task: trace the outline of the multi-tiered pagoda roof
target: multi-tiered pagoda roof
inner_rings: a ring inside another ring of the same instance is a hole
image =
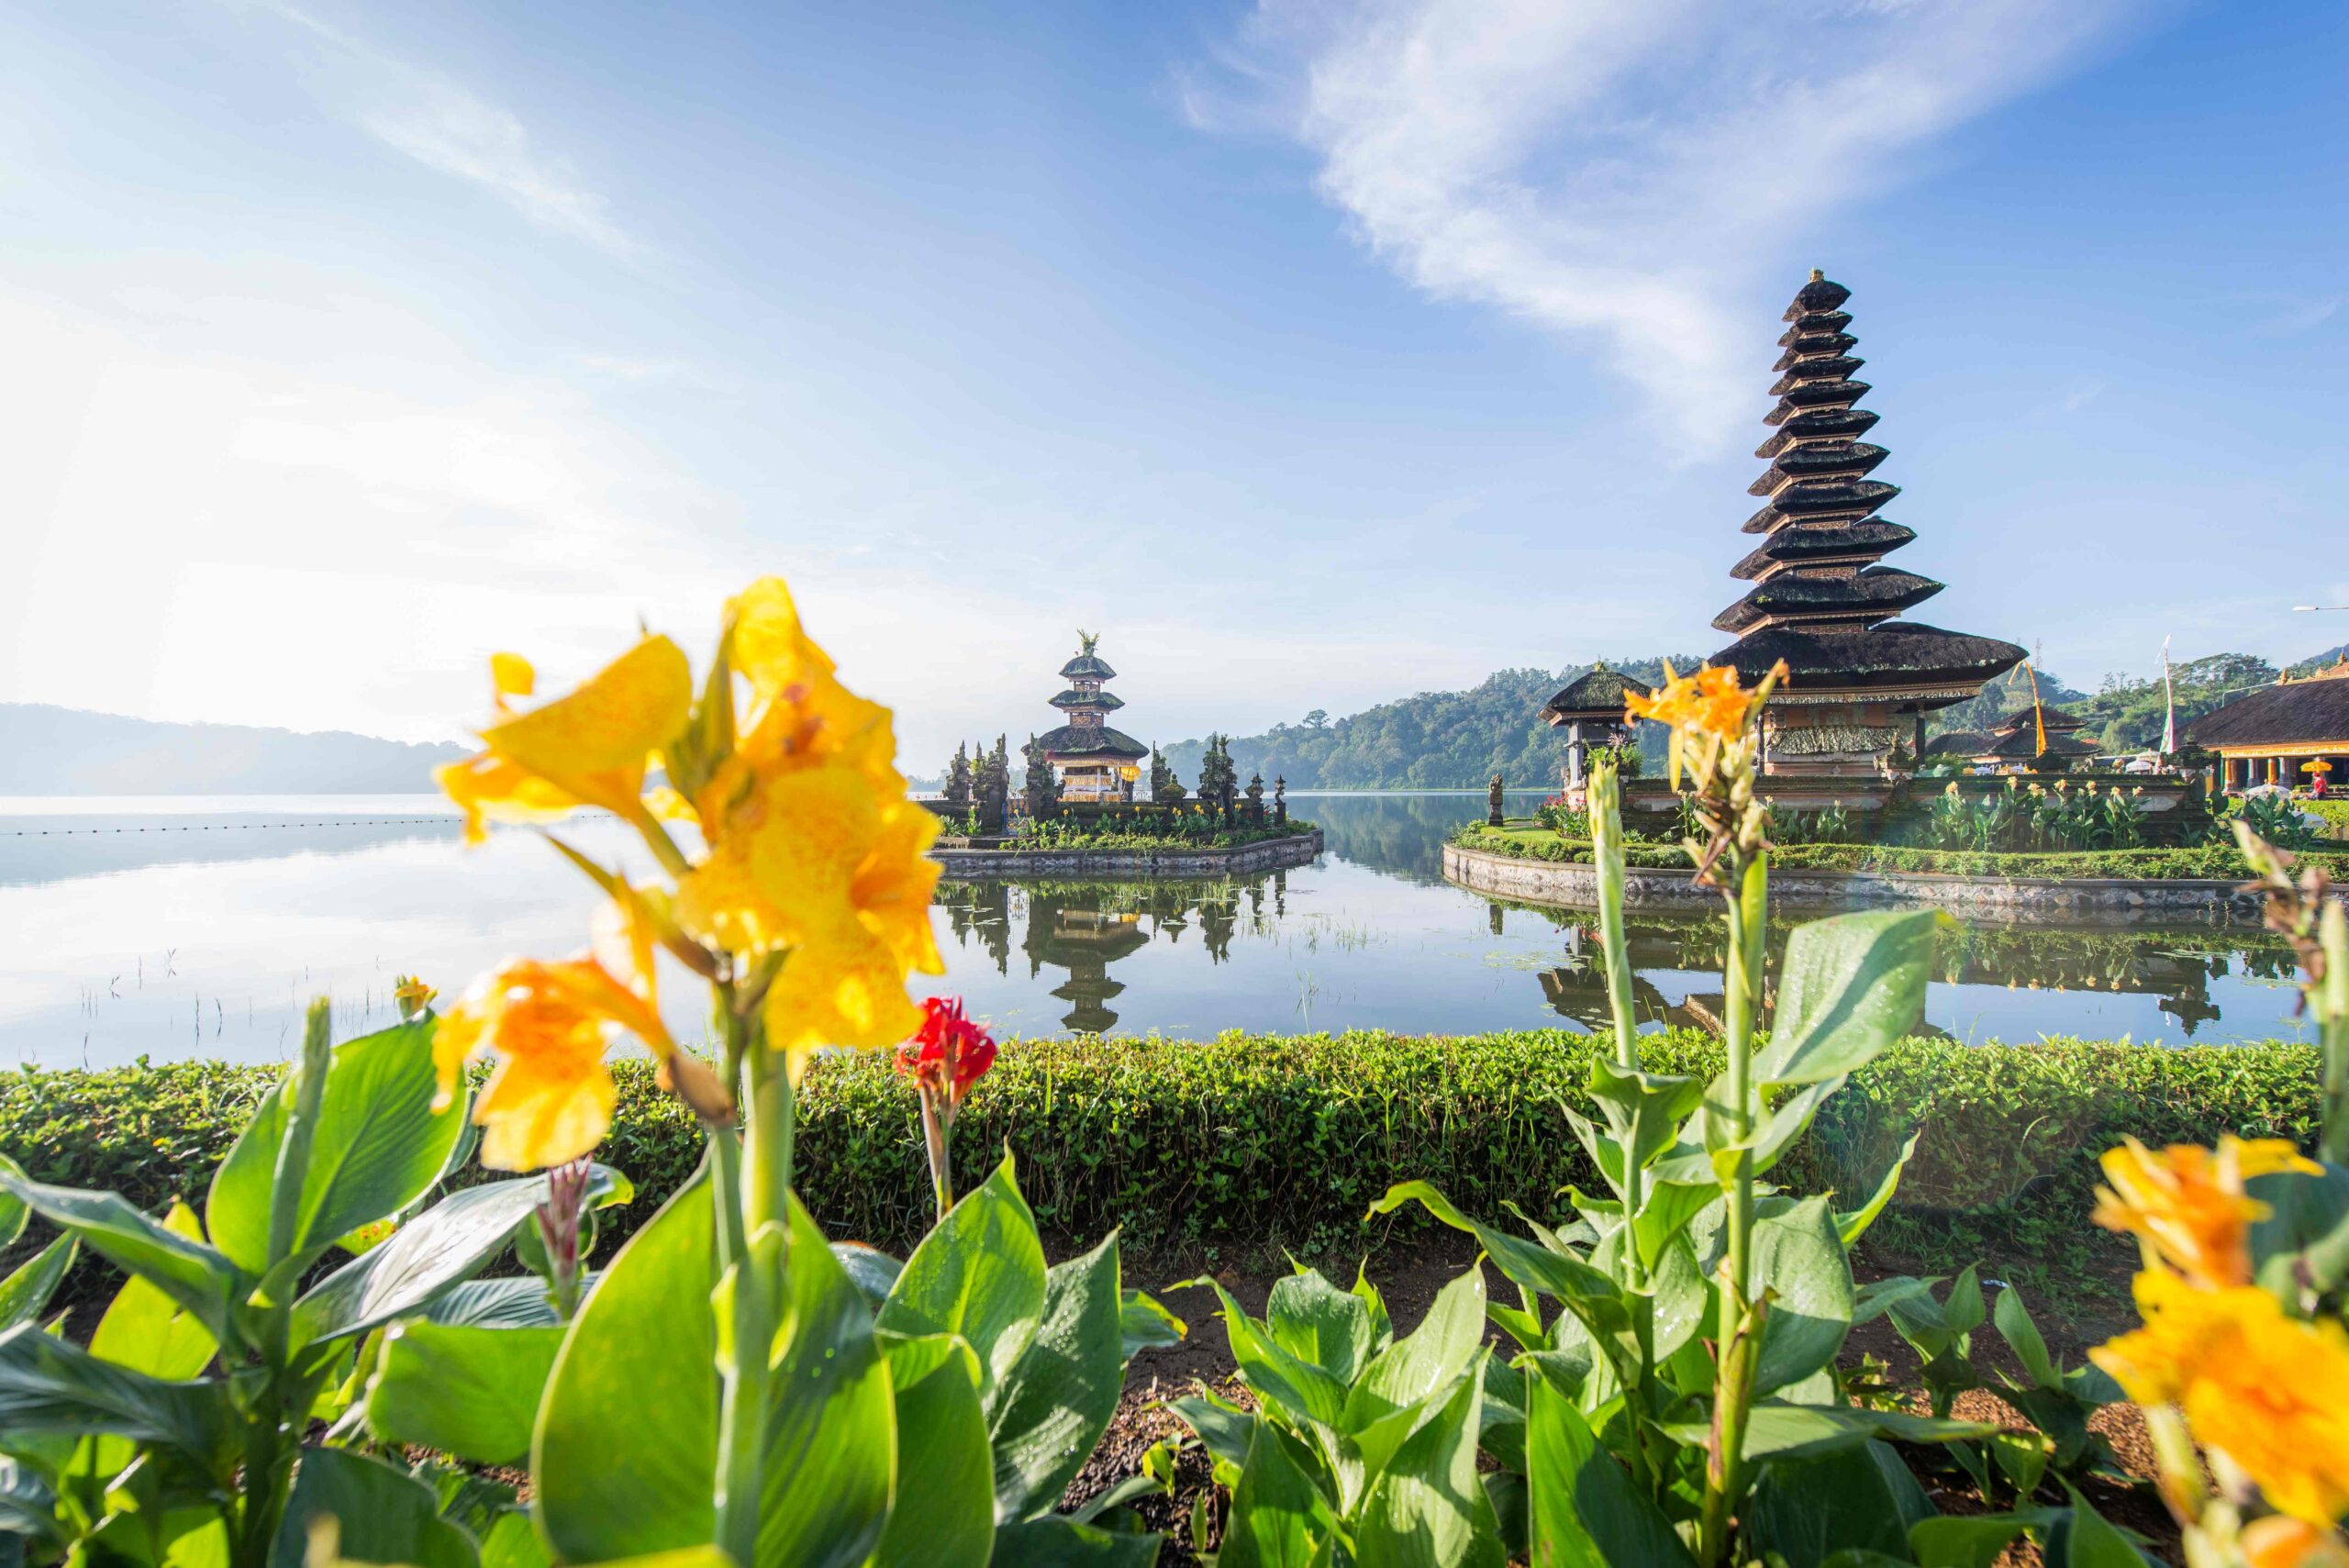
[[[1775,408],[1765,417],[1774,431],[1755,452],[1770,465],[1749,489],[1765,503],[1743,525],[1764,540],[1736,565],[1731,574],[1753,586],[1712,623],[1741,640],[1712,658],[1752,681],[1783,659],[1789,668],[1788,692],[1819,695],[1836,691],[1896,699],[1903,711],[1932,709],[1961,700],[2024,658],[2024,650],[2008,642],[1895,619],[1942,591],[1943,584],[1882,562],[1916,537],[1910,528],[1876,515],[1900,490],[1870,476],[1888,455],[1885,448],[1859,439],[1876,426],[1877,415],[1855,406],[1871,387],[1853,377],[1865,361],[1854,355],[1847,289],[1815,272],[1785,313]]]
[[[1135,762],[1147,755],[1150,748],[1106,724],[1107,714],[1124,706],[1122,699],[1102,689],[1102,683],[1115,677],[1117,672],[1096,653],[1096,638],[1080,633],[1081,650],[1058,672],[1070,686],[1049,700],[1069,721],[1041,736],[1037,743],[1051,762]]]

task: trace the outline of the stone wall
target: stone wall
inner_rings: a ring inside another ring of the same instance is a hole
[[[1230,848],[1146,850],[1067,850],[1027,851],[934,847],[930,852],[948,880],[1031,877],[1197,878],[1302,866],[1316,858],[1323,849],[1322,830],[1317,828],[1295,836]]]
[[[2241,895],[2234,881],[2207,880],[1998,878],[1917,873],[1782,870],[1774,866],[1769,876],[1773,906],[1822,910],[1873,906],[1937,906],[1956,914],[2029,919],[2128,921],[2151,917],[2257,921],[2258,901]],[[1446,844],[1442,852],[1446,878],[1473,891],[1526,902],[1595,909],[1599,902],[1593,865],[1531,861]],[[1687,871],[1632,868],[1626,870],[1625,906],[1636,909],[1720,910],[1720,894],[1694,884]]]

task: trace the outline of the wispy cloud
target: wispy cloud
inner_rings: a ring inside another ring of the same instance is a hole
[[[2051,76],[2139,7],[2141,0],[1264,0],[1219,63],[1245,117],[1261,116],[1268,89],[1282,124],[1321,160],[1319,185],[1369,248],[1431,296],[1487,304],[1592,341],[1693,439],[1709,445],[1751,409],[1753,295],[1776,293],[1800,241],[1820,239],[1825,217],[1899,175],[1906,159],[1943,133]],[[1221,124],[1234,110],[1194,76],[1180,85],[1194,123]]]
[[[617,255],[635,255],[644,248],[614,219],[607,198],[589,186],[568,161],[539,145],[519,117],[445,75],[401,59],[302,9],[277,0],[258,0],[262,9],[298,29],[306,46],[306,76],[323,106],[394,150],[437,172],[483,186],[540,228],[579,239]]]
[[[2341,295],[2312,297],[2285,295],[2247,295],[2246,303],[2266,314],[2254,317],[2243,329],[2250,336],[2265,338],[2291,337],[2309,331],[2335,317],[2344,301]]]

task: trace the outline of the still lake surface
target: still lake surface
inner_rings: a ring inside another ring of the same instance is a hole
[[[566,955],[584,943],[593,889],[532,833],[510,829],[467,851],[453,812],[436,795],[0,799],[0,1065],[109,1066],[142,1056],[279,1062],[295,1051],[306,999],[330,995],[343,1032],[390,1022],[393,976],[416,972],[451,995],[500,957]],[[1605,1024],[1592,917],[1499,903],[1442,882],[1440,846],[1450,828],[1484,810],[1479,792],[1293,795],[1297,814],[1324,826],[1327,851],[1308,867],[1197,883],[1054,882],[941,885],[933,916],[949,972],[927,988],[959,994],[1000,1032],[1038,1036],[1079,1030],[1206,1037],[1226,1029],[1465,1032],[1497,1028]],[[2176,1043],[2301,1038],[2288,951],[2256,929],[2236,926],[2051,928],[1977,924],[1946,935],[1927,1000],[1927,1022],[1962,1039],[2026,1040],[2046,1034],[2122,1036]],[[1717,922],[1699,917],[1633,918],[1631,935],[1643,1021],[1702,1021],[1719,1004]],[[567,832],[582,850],[649,876],[649,856],[617,822],[587,818]],[[681,972],[665,1000],[681,1039],[707,1032]]]

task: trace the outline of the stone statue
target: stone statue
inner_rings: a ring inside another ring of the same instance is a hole
[[[1504,793],[1504,781],[1502,773],[1497,773],[1490,779],[1488,788],[1488,826],[1498,828],[1504,824],[1503,800]]]
[[[1285,776],[1276,775],[1274,792],[1274,822],[1275,826],[1285,828],[1288,821],[1287,810],[1285,799]]]
[[[1264,788],[1260,773],[1253,773],[1245,792],[1246,801],[1242,819],[1248,827],[1260,828],[1265,824]]]

